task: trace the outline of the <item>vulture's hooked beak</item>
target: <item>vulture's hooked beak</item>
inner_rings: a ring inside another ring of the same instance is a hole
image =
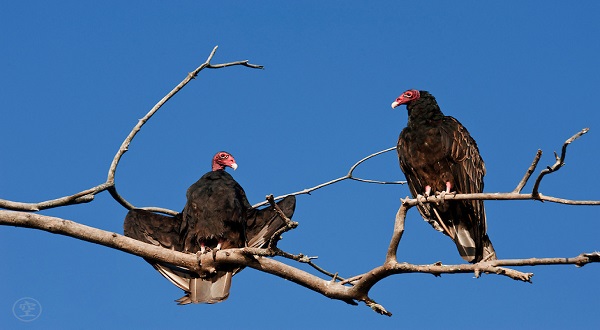
[[[401,104],[397,101],[394,101],[391,105],[392,108],[394,108],[400,105]]]
[[[238,167],[237,163],[233,163],[232,165],[231,163],[231,168],[235,171]]]

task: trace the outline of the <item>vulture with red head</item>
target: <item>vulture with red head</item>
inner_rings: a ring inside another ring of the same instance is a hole
[[[158,214],[140,209],[130,210],[125,218],[124,231],[126,236],[148,243],[183,252],[193,253],[232,248],[252,247],[263,248],[267,246],[274,233],[286,224],[273,208],[254,209],[249,203],[243,189],[224,168],[238,168],[233,156],[226,152],[218,152],[212,160],[212,170],[204,175],[187,190],[187,202],[182,212],[173,217]],[[177,300],[178,304],[201,303],[218,303],[228,298],[233,275],[242,269],[237,266],[228,266],[217,269],[216,273],[200,276],[184,268],[147,259],[150,264],[171,282],[186,292],[185,296]],[[295,207],[295,196],[289,196],[276,203],[288,218],[292,217]]]
[[[392,108],[405,104],[408,111],[408,123],[400,134],[397,146],[397,150],[401,169],[405,175],[411,194],[415,197],[419,194],[427,196],[435,192],[447,193],[454,192],[463,194],[470,193],[482,193],[484,185],[485,166],[476,143],[467,130],[459,121],[450,116],[445,116],[440,109],[433,95],[425,91],[407,90],[392,103]],[[437,230],[442,232],[452,238],[462,258],[471,263],[496,259],[495,252],[487,233],[486,217],[483,200],[448,200],[438,204],[425,203],[418,206],[421,215]]]

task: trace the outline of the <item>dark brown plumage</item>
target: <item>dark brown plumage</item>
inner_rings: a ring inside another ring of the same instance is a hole
[[[422,194],[429,195],[436,192],[479,193],[483,191],[484,183],[485,167],[475,141],[464,126],[457,120],[442,113],[434,97],[426,91],[408,90],[396,99],[392,107],[406,104],[409,116],[407,126],[400,134],[397,147],[400,167],[405,175],[412,195]],[[479,200],[469,201],[455,201],[449,200],[438,205],[429,203],[418,206],[420,213],[435,229],[444,233],[453,239],[462,258],[469,262],[474,263],[484,260],[496,259],[493,247],[487,235],[486,219],[483,201]]]
[[[124,223],[125,235],[148,243],[179,251],[193,253],[206,251],[212,249],[221,249],[245,247],[265,247],[275,232],[285,225],[285,221],[270,207],[258,210],[251,207],[241,186],[224,169],[225,165],[234,168],[238,167],[232,156],[224,152],[219,152],[213,159],[213,171],[207,173],[187,190],[187,202],[182,213],[173,217],[161,215],[138,209],[131,210],[127,215]],[[228,297],[232,276],[241,270],[239,267],[219,268],[216,273],[201,277],[183,268],[147,260],[156,269],[174,284],[186,292],[185,296],[176,301],[181,304],[196,303],[215,303],[223,301]],[[292,217],[295,207],[295,196],[289,196],[277,203],[287,217]]]

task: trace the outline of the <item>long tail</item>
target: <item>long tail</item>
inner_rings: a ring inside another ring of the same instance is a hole
[[[230,291],[231,283],[233,272],[228,272],[221,271],[209,278],[194,278],[189,280],[189,290],[186,295],[176,301],[181,305],[193,303],[206,303],[210,304],[222,302],[228,298]]]
[[[497,260],[497,258],[496,253],[490,240],[487,234],[486,233],[482,239],[483,254],[482,257],[483,262],[484,261]]]
[[[480,219],[477,218],[477,214],[471,211],[468,207],[463,208],[461,204],[455,204],[456,207],[442,214],[436,207],[431,207],[432,212],[427,212],[432,215],[428,220],[424,211],[419,209],[426,220],[437,230],[442,232],[450,237],[454,242],[461,257],[468,262],[475,263],[482,261],[496,260],[497,258],[492,244],[486,232],[485,215],[483,212],[479,214]],[[479,228],[473,228],[482,222],[483,226]]]
[[[479,240],[478,245],[472,237],[472,233],[465,228],[459,226],[456,231],[456,235],[453,239],[462,258],[471,263],[476,263],[480,261],[488,261],[497,259],[495,251],[491,242],[487,234],[484,234],[480,241]]]

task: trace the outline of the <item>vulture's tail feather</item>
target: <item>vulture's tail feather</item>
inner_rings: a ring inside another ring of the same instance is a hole
[[[229,295],[233,273],[231,272],[218,271],[217,274],[209,278],[194,278],[189,281],[189,292],[184,296],[176,301],[181,305],[192,303],[205,303],[212,304],[221,302],[227,299]]]

